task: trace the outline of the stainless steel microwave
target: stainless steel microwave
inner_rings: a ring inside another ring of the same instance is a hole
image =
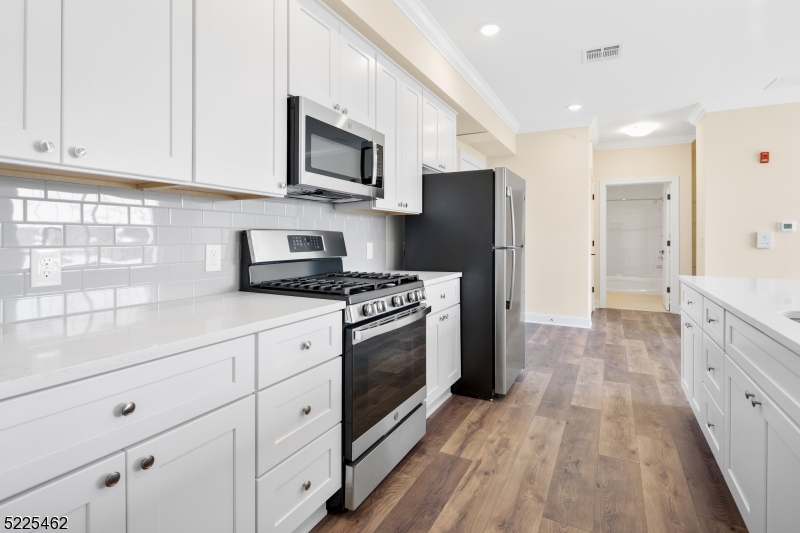
[[[383,167],[385,138],[383,134],[353,120],[333,109],[328,108],[304,97],[294,96],[288,98],[289,135],[288,144],[288,196],[328,202],[344,202],[378,198],[383,198]]]

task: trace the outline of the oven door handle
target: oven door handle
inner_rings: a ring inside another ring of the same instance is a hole
[[[352,331],[352,342],[354,345],[380,335],[400,328],[425,318],[431,311],[430,305],[408,316],[380,326],[374,327],[361,327]]]

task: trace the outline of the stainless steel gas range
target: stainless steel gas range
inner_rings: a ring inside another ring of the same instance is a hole
[[[247,230],[241,236],[241,290],[304,297],[335,299],[345,301],[343,347],[343,450],[344,488],[329,501],[329,509],[356,509],[373,490],[425,434],[425,410],[422,405],[426,395],[426,317],[430,311],[422,281],[412,275],[351,272],[344,272],[342,260],[347,254],[342,232],[285,230]]]

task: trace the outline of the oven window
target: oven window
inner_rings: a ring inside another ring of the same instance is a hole
[[[403,327],[369,339],[353,346],[353,432],[352,439],[356,440],[377,423],[392,412],[426,384],[426,320],[422,318]]]
[[[370,143],[365,139],[306,115],[306,150],[305,159],[307,171],[351,182],[371,184],[373,154]]]

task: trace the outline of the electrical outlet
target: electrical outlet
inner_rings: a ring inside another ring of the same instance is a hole
[[[62,282],[61,277],[61,251],[57,249],[43,250],[32,249],[31,252],[31,287],[59,286]]]
[[[367,246],[366,251],[367,259],[373,259],[373,243],[369,242],[365,245]]]
[[[205,268],[205,272],[221,271],[221,245],[217,244],[206,245]]]

